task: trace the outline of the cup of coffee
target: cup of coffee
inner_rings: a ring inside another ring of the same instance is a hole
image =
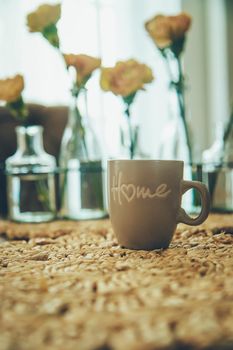
[[[108,160],[108,197],[110,217],[113,229],[120,245],[130,249],[137,249],[150,250],[164,248],[169,246],[178,223],[184,223],[193,226],[203,223],[208,216],[210,204],[209,194],[205,185],[196,181],[187,181],[183,180],[183,170],[184,164],[182,161],[164,160]],[[190,217],[181,206],[182,195],[187,191],[194,188],[199,192],[202,204],[200,214],[195,218]]]

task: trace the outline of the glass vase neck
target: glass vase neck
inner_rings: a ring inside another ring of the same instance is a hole
[[[88,127],[88,118],[87,97],[87,90],[85,89],[81,89],[77,95],[72,95],[72,98],[70,106],[69,120],[69,124],[73,127]]]
[[[23,153],[22,154],[30,156],[37,155],[42,152],[44,151],[43,146],[42,133],[43,135],[43,127],[41,126],[28,126],[26,127],[20,126],[16,128],[18,151],[18,152]]]
[[[224,142],[228,142],[226,141],[232,140],[233,134],[233,114],[232,114],[229,121],[226,126],[226,129],[225,127],[223,138],[224,136]]]

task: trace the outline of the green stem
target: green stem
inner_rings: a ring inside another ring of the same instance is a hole
[[[14,118],[23,126],[25,126],[25,127],[29,125],[29,113],[28,108],[25,104],[21,94],[21,96],[15,101],[11,102],[10,102],[6,104],[6,106],[9,110]]]
[[[82,122],[82,117],[80,113],[79,109],[77,105],[78,98],[80,91],[80,90],[75,94],[73,94],[73,95],[75,99],[75,113],[77,117],[77,118],[79,133],[81,137],[83,145],[83,147],[85,154],[86,159],[88,160],[88,151],[85,138],[85,129]]]
[[[223,139],[224,141],[224,146],[226,142],[227,141],[232,129],[233,125],[233,113],[232,111],[230,118],[230,119],[227,126],[225,130]]]
[[[174,77],[173,77],[169,62],[169,57],[167,56],[168,55],[164,53],[163,56],[165,57],[165,61],[168,74],[170,81],[171,82],[175,81],[174,80]]]
[[[172,71],[170,67],[168,53],[165,52],[163,55],[165,58],[166,65],[168,73],[171,83],[172,87],[174,87],[176,91],[180,115],[182,122],[184,130],[186,142],[188,148],[188,152],[189,162],[191,163],[193,162],[192,147],[189,135],[189,132],[186,120],[186,114],[184,98],[184,87],[183,83],[184,79],[183,77],[181,61],[179,56],[175,56],[177,62],[178,72],[178,79],[173,77]]]
[[[184,97],[184,77],[183,77],[181,61],[179,56],[175,56],[177,62],[178,72],[178,78],[177,82],[172,82],[177,94],[178,103],[180,112],[180,114],[184,130],[186,142],[188,149],[188,151],[189,163],[193,163],[192,145],[191,144],[188,127],[186,120],[186,113]]]
[[[44,210],[51,211],[53,211],[50,204],[49,195],[49,190],[48,188],[43,181],[39,181],[36,183],[36,187],[38,195],[38,199],[42,206]]]
[[[133,133],[131,122],[130,115],[130,106],[131,105],[127,104],[127,109],[126,107],[125,113],[127,118],[128,126],[130,141],[130,159],[133,159],[135,154],[134,155],[135,149],[135,145]]]
[[[186,116],[184,100],[183,92],[177,91],[178,103],[179,103],[180,113],[184,129],[186,141],[188,149],[189,162],[192,164],[193,160],[192,152],[192,148],[189,135],[188,127],[186,121]],[[183,88],[182,89],[183,91]]]
[[[176,57],[178,66],[178,75],[179,73],[178,82],[178,87],[177,92],[178,100],[180,111],[181,116],[185,133],[186,140],[188,148],[189,160],[189,161],[192,165],[193,159],[191,142],[190,140],[188,127],[186,121],[186,114],[184,96],[184,86],[183,82],[184,80],[182,71],[182,67],[180,57],[178,57],[180,56]]]

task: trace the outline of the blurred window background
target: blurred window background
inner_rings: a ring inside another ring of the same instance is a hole
[[[72,0],[62,0],[62,17],[58,25],[61,42],[61,50],[65,53],[83,53],[101,57],[104,66],[114,65],[117,60],[124,60],[132,57],[151,66],[156,79],[146,90],[137,95],[132,112],[134,120],[138,122],[140,126],[142,149],[153,157],[158,157],[160,140],[163,127],[169,118],[168,87],[169,81],[163,59],[144,29],[144,22],[157,14],[176,14],[184,10],[193,16],[192,28],[187,37],[187,43],[183,60],[187,88],[186,95],[189,122],[195,143],[196,153],[199,154],[212,143],[214,136],[214,126],[229,117],[233,93],[232,43],[233,31],[232,15],[233,11],[233,0]],[[25,101],[47,105],[68,105],[70,101],[70,79],[59,53],[44,40],[40,34],[29,34],[26,25],[26,15],[45,1],[42,0],[0,0],[0,79],[19,73],[24,74],[26,87],[24,93]],[[90,117],[110,157],[115,154],[119,145],[119,125],[123,116],[124,107],[119,98],[101,91],[98,84],[99,77],[97,72],[88,84],[89,88],[88,96]],[[46,3],[57,3],[57,1],[47,0]]]

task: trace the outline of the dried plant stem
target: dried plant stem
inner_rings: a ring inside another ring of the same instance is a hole
[[[173,75],[170,65],[169,58],[167,54],[164,54],[166,64],[169,77],[171,82],[171,86],[175,89],[177,96],[178,103],[180,115],[182,123],[184,129],[185,139],[187,145],[188,151],[188,161],[191,165],[193,163],[193,159],[192,148],[189,132],[186,117],[186,113],[184,95],[184,79],[183,75],[181,62],[180,57],[175,57],[175,58],[177,65],[178,76],[176,79]]]
[[[127,109],[126,107],[125,113],[127,118],[128,128],[130,140],[130,149],[129,147],[130,155],[130,159],[133,159],[135,155],[135,139],[133,133],[130,117],[130,107],[127,103]]]

